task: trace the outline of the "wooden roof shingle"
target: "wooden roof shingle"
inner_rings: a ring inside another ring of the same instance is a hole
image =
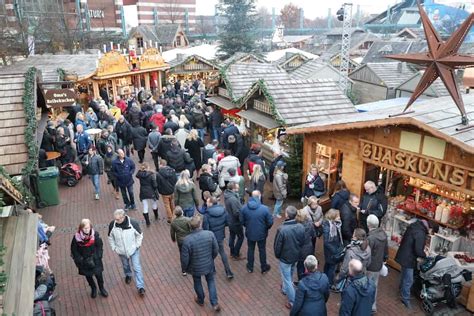
[[[358,80],[368,82],[364,79],[360,79],[360,75],[361,75],[363,71],[369,70],[381,81],[375,82],[369,82],[374,84],[383,85],[389,88],[395,88],[413,76],[416,72],[410,66],[399,62],[387,62],[383,63],[370,63],[363,65],[357,69],[352,72],[349,76],[352,80]]]

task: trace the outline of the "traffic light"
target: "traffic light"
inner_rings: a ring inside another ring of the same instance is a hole
[[[336,12],[337,18],[339,21],[343,21],[344,19],[344,7],[342,7]]]

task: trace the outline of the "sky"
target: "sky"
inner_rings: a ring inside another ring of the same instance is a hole
[[[326,17],[328,13],[328,8],[331,8],[333,15],[340,8],[343,3],[349,1],[329,0],[257,0],[257,7],[267,7],[271,13],[272,6],[276,9],[277,15],[285,4],[292,3],[302,8],[303,8],[305,17],[308,18],[313,19],[317,17]],[[388,5],[392,5],[402,0],[353,0],[354,8],[354,13],[355,13],[357,5],[360,5],[361,11],[372,13],[378,13],[386,10]],[[218,0],[197,0],[197,4],[196,15],[214,15],[214,7]]]

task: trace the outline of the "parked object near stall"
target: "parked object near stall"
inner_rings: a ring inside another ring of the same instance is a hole
[[[68,186],[69,187],[74,187],[79,181],[82,177],[82,173],[81,168],[80,166],[74,163],[69,163],[64,165],[63,165],[60,170],[59,179],[60,177],[60,182]]]

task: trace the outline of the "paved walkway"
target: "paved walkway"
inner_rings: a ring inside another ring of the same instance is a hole
[[[40,210],[46,222],[57,227],[50,249],[50,265],[55,273],[58,284],[56,291],[58,297],[53,303],[58,315],[204,315],[212,314],[207,296],[205,308],[195,305],[192,280],[191,276],[183,277],[180,272],[178,252],[177,246],[170,241],[169,226],[165,220],[154,221],[149,228],[145,227],[141,211],[128,212],[131,216],[140,220],[144,231],[144,238],[142,250],[142,262],[147,293],[144,298],[139,297],[134,284],[126,285],[118,256],[111,252],[107,239],[107,227],[112,218],[113,210],[123,207],[122,201],[114,198],[111,187],[107,185],[105,175],[101,180],[102,195],[100,201],[94,201],[91,181],[85,177],[75,188],[60,187],[61,205]],[[257,268],[253,274],[246,272],[245,261],[238,262],[230,261],[235,276],[234,280],[228,281],[225,277],[223,266],[219,256],[216,260],[218,297],[222,310],[221,315],[289,315],[284,306],[286,302],[285,297],[280,294],[280,276],[276,259],[273,254],[273,241],[275,232],[280,222],[276,222],[270,233],[267,245],[267,257],[273,269],[263,277]],[[105,284],[109,294],[109,298],[90,299],[90,291],[84,277],[78,275],[77,270],[70,256],[70,243],[77,226],[82,218],[90,218],[104,240],[104,272]],[[381,279],[380,284],[378,304],[378,315],[424,315],[416,303],[414,312],[408,313],[398,301],[398,272],[391,269],[388,277]],[[337,315],[340,296],[332,293],[327,305],[330,315]],[[322,242],[318,241],[317,258],[322,261]],[[165,215],[163,206],[160,202],[160,215]],[[138,184],[134,190],[138,198]],[[242,251],[246,253],[245,242]],[[470,315],[462,312],[456,315]]]

